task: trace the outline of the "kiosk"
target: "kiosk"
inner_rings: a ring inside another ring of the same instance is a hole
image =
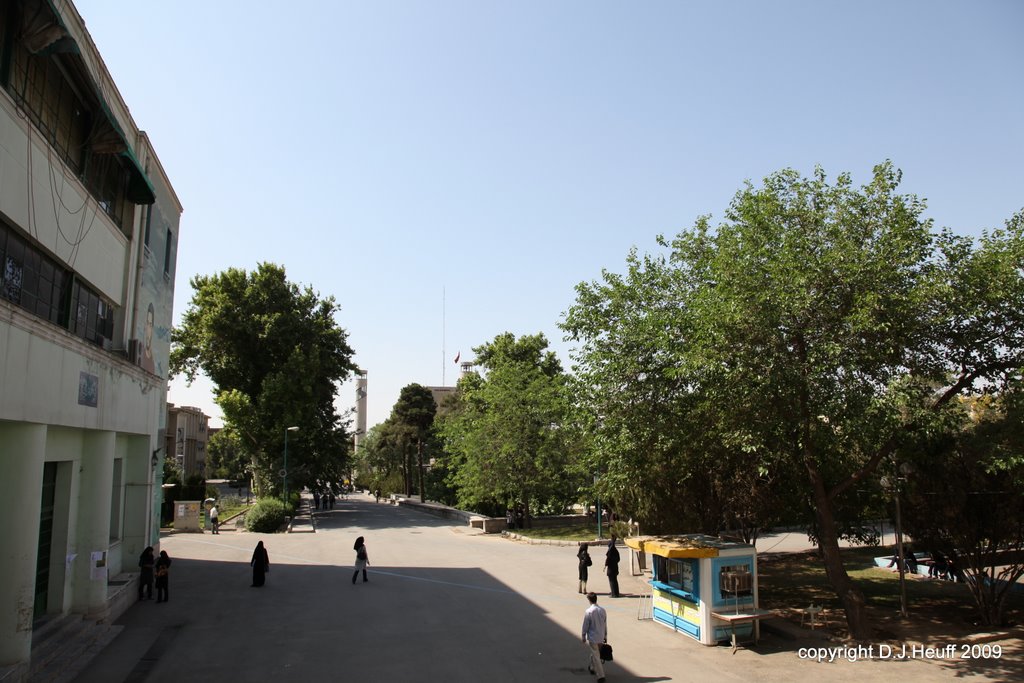
[[[735,653],[738,638],[757,641],[759,634],[759,620],[775,615],[771,611],[758,609],[756,548],[749,544],[727,541],[711,536],[693,535],[627,537],[624,541],[634,551],[652,554],[652,619],[709,646],[731,639]]]

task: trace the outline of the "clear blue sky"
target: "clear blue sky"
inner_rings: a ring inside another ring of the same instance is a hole
[[[150,136],[186,211],[182,216],[175,299],[176,323],[191,298],[190,277],[270,261],[285,265],[290,279],[337,298],[357,363],[369,372],[369,425],[386,419],[402,385],[454,383],[458,373],[451,359],[505,331],[547,334],[567,368],[570,363],[557,323],[575,298],[574,285],[621,269],[630,246],[652,251],[657,234],[673,235],[705,213],[718,219],[741,184],[789,166],[809,175],[816,164],[864,181],[874,164],[889,158],[904,172],[903,190],[928,199],[928,217],[964,235],[998,227],[1024,203],[1024,3],[1013,0],[894,2],[663,2],[446,0],[282,3],[196,0],[132,2],[77,0],[76,4],[138,125]],[[219,416],[206,381],[187,389],[176,379],[169,398]],[[341,388],[339,408],[355,404],[352,383]]]

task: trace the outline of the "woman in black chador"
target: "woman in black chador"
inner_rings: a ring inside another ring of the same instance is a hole
[[[368,582],[366,567],[369,563],[366,547],[364,541],[364,537],[361,536],[356,539],[354,546],[356,553],[356,557],[355,570],[352,579],[352,583],[354,584],[360,571],[362,572],[363,582]]]
[[[589,554],[588,543],[581,543],[577,553],[578,563],[578,575],[579,581],[578,592],[583,594],[587,593],[588,568],[592,563],[592,559]]]
[[[269,559],[267,551],[264,546],[263,541],[259,541],[255,549],[250,563],[253,569],[253,575],[251,587],[260,587],[264,585],[265,581],[265,575],[269,570]]]
[[[166,551],[161,550],[159,556],[155,564],[155,582],[157,593],[157,603],[165,602],[169,601],[169,567],[172,561]]]
[[[144,549],[139,558],[140,578],[138,590],[138,599],[143,601],[144,590],[145,588],[146,599],[152,599],[153,595],[154,571],[155,563],[154,550],[150,545]]]
[[[616,538],[613,534],[608,544],[605,566],[610,588],[610,593],[611,597],[616,598],[620,597],[618,582],[617,576],[619,572],[618,567],[620,556],[615,544]]]

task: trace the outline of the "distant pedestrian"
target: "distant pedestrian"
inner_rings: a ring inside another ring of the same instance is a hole
[[[210,512],[211,529],[213,534],[219,534],[219,513],[216,505],[211,507]]]
[[[613,534],[608,544],[608,549],[606,554],[605,569],[609,582],[611,597],[616,598],[621,597],[619,591],[618,581],[617,577],[619,572],[618,567],[620,560],[620,556],[615,544],[616,538]]]
[[[250,563],[253,569],[253,575],[251,587],[262,587],[265,583],[265,574],[269,572],[269,557],[263,541],[259,541],[255,549]]]
[[[368,555],[364,541],[364,537],[360,535],[355,542],[354,547],[356,554],[355,570],[352,579],[352,583],[355,584],[358,575],[361,570],[364,583],[368,581],[366,568],[369,564]]]
[[[506,515],[506,523],[507,529],[511,530],[515,528],[515,516],[513,511],[511,508],[507,508]]]
[[[314,505],[316,510],[320,510],[320,495],[318,490],[314,490],[313,493]]]
[[[598,683],[604,683],[605,679],[604,671],[599,649],[600,645],[607,642],[607,615],[605,610],[597,604],[597,595],[591,592],[586,595],[590,604],[585,613],[582,628],[582,641],[590,647],[590,661],[588,669],[591,674],[596,675]]]
[[[158,558],[155,563],[155,583],[157,591],[157,603],[165,602],[169,602],[169,568],[171,564],[171,559],[166,551],[161,550]]]
[[[140,573],[140,578],[138,592],[138,599],[143,601],[144,588],[146,593],[146,599],[152,599],[153,595],[154,573],[155,562],[154,549],[149,545],[140,555],[139,561]]]
[[[375,502],[378,504],[381,496],[381,492],[380,487],[376,488],[374,492],[375,498]]]
[[[329,505],[330,509],[334,509],[336,497],[333,491],[333,490],[328,493]]]
[[[592,564],[592,559],[589,554],[588,543],[581,543],[577,553],[578,563],[578,580],[579,578],[578,592],[584,595],[587,591],[588,569]]]

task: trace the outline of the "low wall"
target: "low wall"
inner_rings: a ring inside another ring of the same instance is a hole
[[[450,519],[458,519],[470,524],[477,519],[481,519],[480,515],[470,512],[457,509],[434,503],[422,503],[409,499],[399,497],[396,501],[399,506],[406,507],[437,516]]]
[[[138,600],[139,573],[122,573],[108,579],[107,590],[107,601],[105,609],[101,612],[88,617],[100,623],[112,624],[132,605]]]

